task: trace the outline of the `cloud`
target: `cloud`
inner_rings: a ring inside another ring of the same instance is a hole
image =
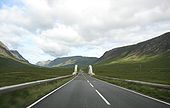
[[[21,27],[19,27],[15,25],[13,25],[2,23],[0,27],[0,40],[6,44],[12,49],[16,49],[20,46],[22,46],[22,44],[24,41],[24,40],[28,39],[28,36],[32,36],[32,34],[28,31],[25,29]]]
[[[62,25],[57,25],[57,26],[51,29],[49,29],[40,33],[35,39],[36,43],[37,42],[41,49],[47,53],[48,53],[53,56],[58,56],[67,55],[70,51],[71,47],[75,47],[75,46],[80,44],[83,40],[81,36],[79,36],[79,34],[74,30],[75,29],[68,26]]]
[[[45,53],[43,55],[47,54],[55,57],[71,55],[84,55],[101,56],[103,52],[109,49],[120,46],[125,45],[136,43],[144,40],[152,38],[163,33],[164,32],[169,31],[170,25],[170,6],[169,8],[170,0],[164,0],[122,0],[18,0],[13,2],[7,2],[1,3],[0,10],[0,39],[4,42],[8,44],[11,48],[22,49],[25,44],[29,44],[30,45],[29,49],[34,48],[38,51],[42,51]],[[24,49],[25,53],[27,51]]]

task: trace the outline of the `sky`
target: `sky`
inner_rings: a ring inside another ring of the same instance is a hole
[[[170,31],[170,0],[0,0],[0,41],[7,45],[9,49],[18,50],[21,55],[25,58],[31,63],[35,63],[39,61],[52,60],[59,57],[74,56],[79,55],[84,56],[101,57],[105,51],[118,47],[133,44],[153,38],[162,34],[166,32]]]

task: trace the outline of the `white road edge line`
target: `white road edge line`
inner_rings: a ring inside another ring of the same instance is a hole
[[[108,83],[108,82],[95,78],[96,79],[107,84],[121,89],[131,92],[135,94],[137,94],[146,98],[148,98],[161,103],[165,104],[170,106],[170,103],[157,99],[146,95],[140,93],[126,88],[116,85],[112,84],[113,83]]]
[[[88,79],[87,81],[89,83],[90,83]]]
[[[36,101],[27,107],[25,108],[31,108],[32,107],[47,97],[55,92],[69,83],[74,80],[77,76],[75,77],[69,81],[59,87],[46,95]]]
[[[98,90],[95,90],[101,98],[105,101],[107,105],[111,105],[101,94]]]
[[[90,87],[95,87],[90,83],[88,83],[92,86]]]

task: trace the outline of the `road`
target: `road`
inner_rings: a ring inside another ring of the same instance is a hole
[[[30,108],[170,108],[170,106],[160,102],[145,97],[126,90],[122,89],[118,87],[99,80],[89,76],[89,75],[83,73],[79,73],[79,75],[73,80],[66,85],[61,88],[57,90],[53,93],[35,104]]]

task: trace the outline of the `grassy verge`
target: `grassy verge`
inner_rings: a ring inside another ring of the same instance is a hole
[[[34,69],[30,70],[29,68],[30,72],[24,71],[10,72],[4,73],[6,72],[0,73],[0,87],[3,86],[11,85],[21,83],[32,81],[45,79],[50,78],[52,78],[60,76],[72,74],[72,69],[68,68],[60,68],[52,69],[41,68],[37,69]]]
[[[65,75],[72,74],[73,70],[73,68],[50,68],[40,67],[33,65],[29,64],[25,64],[12,60],[12,59],[0,57],[0,87],[3,86],[11,85],[21,83],[32,81],[44,79],[56,77]]]
[[[71,78],[66,78],[51,82],[35,86],[28,88],[23,89],[8,93],[2,94],[0,94],[0,108],[22,108],[26,107],[41,97],[58,87],[65,83],[73,78],[74,77],[69,77]]]
[[[159,68],[154,67],[150,67],[146,64],[141,64],[142,65],[142,69],[140,71],[140,64],[135,63],[122,64],[118,63],[120,64],[105,65],[101,66],[95,66],[94,68],[94,72],[98,75],[112,77],[123,79],[137,80],[142,81],[157,83],[166,84],[170,84],[170,68],[165,68],[157,67]]]
[[[157,68],[153,66],[154,67],[150,66],[149,68],[149,65],[144,63],[123,63],[125,64],[117,63],[119,64],[106,65],[98,66],[94,66],[94,72],[98,75],[112,77],[123,79],[137,80],[142,81],[157,83],[166,84],[170,84],[170,68],[168,67],[164,68],[160,67],[157,67]],[[141,68],[140,70],[140,66],[141,64]]]
[[[97,78],[113,84],[127,88],[138,92],[152,97],[165,101],[170,103],[170,90],[165,89],[161,89],[153,87],[146,85],[139,84],[127,82],[113,79],[104,78],[99,76],[94,76]]]

